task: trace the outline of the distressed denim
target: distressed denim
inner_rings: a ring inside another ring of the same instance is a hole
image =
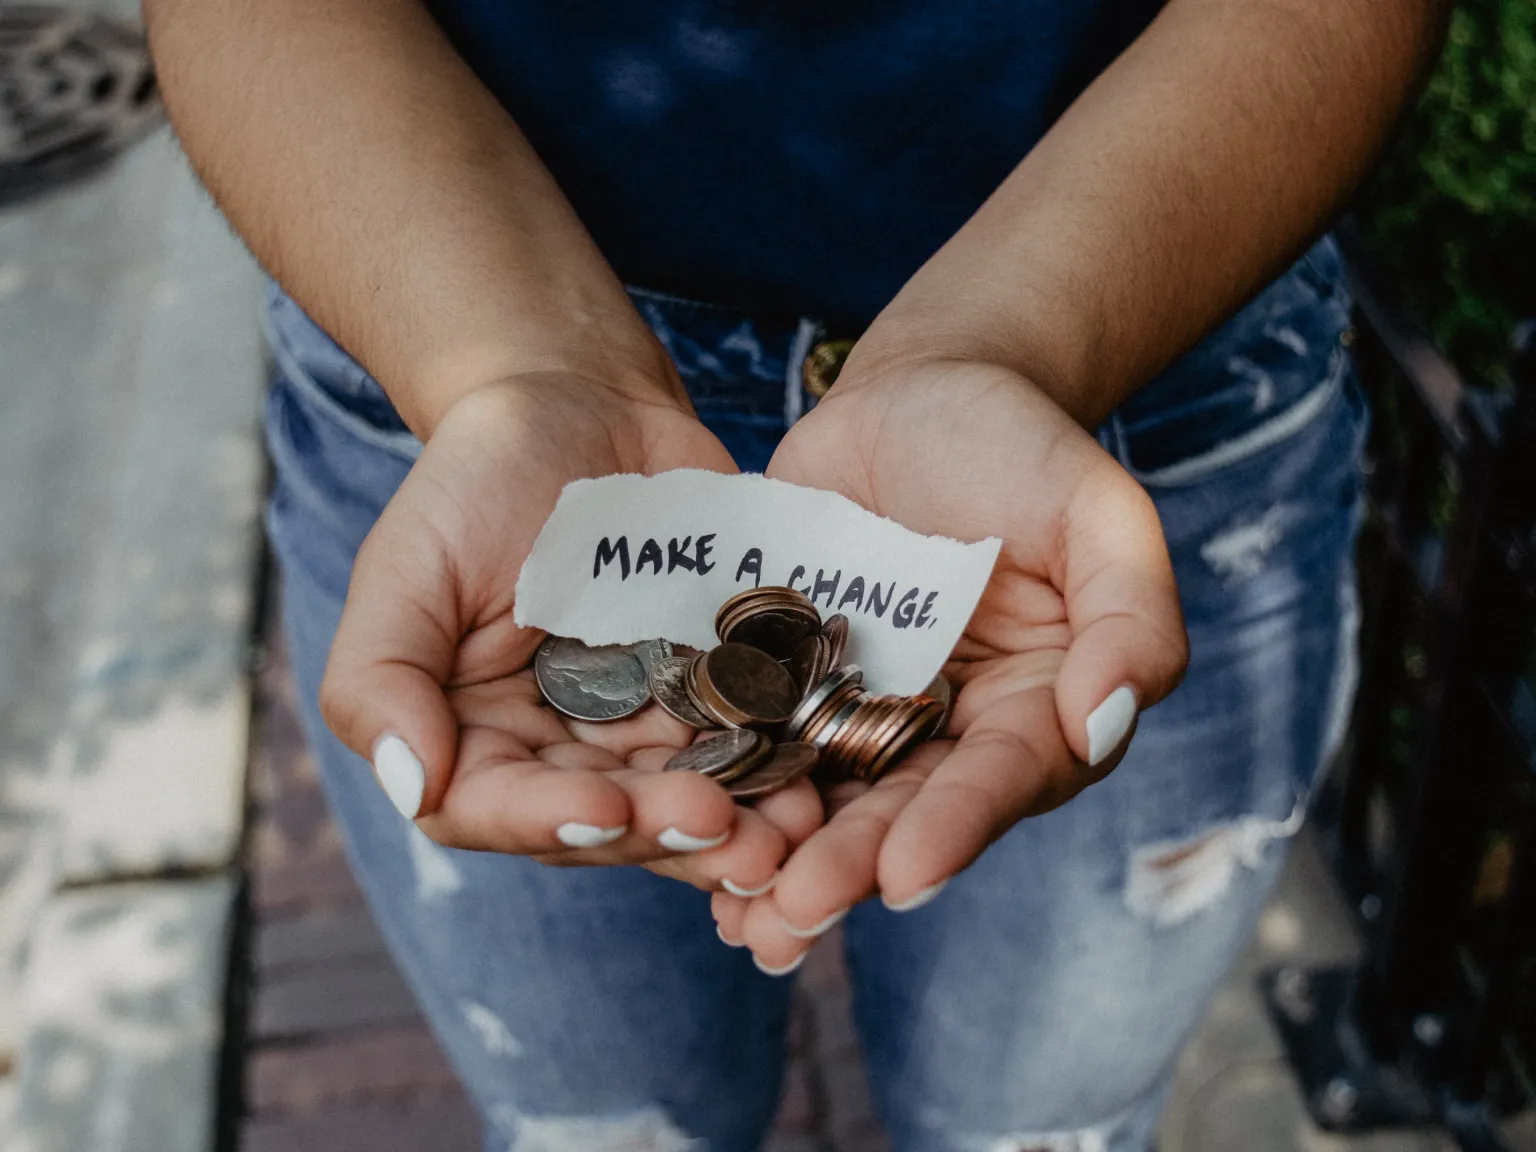
[[[1355,609],[1352,560],[1366,414],[1341,340],[1349,318],[1334,246],[1324,241],[1250,305],[1118,410],[1099,431],[1100,441],[1153,495],[1172,555],[1192,641],[1188,678],[1167,701],[1145,712],[1127,758],[1111,777],[1055,812],[1020,823],[923,910],[897,915],[870,901],[848,916],[844,935],[871,1089],[897,1150],[1123,1152],[1148,1148],[1177,1054],[1252,932],[1321,765],[1340,736],[1353,688]],[[791,980],[769,978],[714,936],[707,895],[636,869],[549,869],[519,858],[438,848],[394,811],[365,764],[324,729],[315,699],[356,549],[420,451],[376,384],[274,287],[267,316],[277,369],[267,420],[276,477],[267,519],[284,577],[285,619],[308,730],[356,872],[394,953],[486,1121],[488,1148],[529,1152],[757,1148],[776,1108]],[[761,469],[787,424],[812,402],[798,386],[799,366],[818,330],[810,320],[754,316],[636,291],[634,301],[675,359],[703,417],[746,469]]]

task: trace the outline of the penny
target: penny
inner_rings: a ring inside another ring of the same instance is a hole
[[[773,606],[815,612],[814,607],[804,593],[786,586],[767,586],[746,590],[731,597],[720,606],[715,617],[715,632],[722,640],[731,623],[745,613],[749,613]]]
[[[745,644],[724,643],[704,654],[692,667],[697,696],[705,711],[733,727],[776,727],[788,719],[800,700],[791,674],[768,653]]]
[[[847,617],[841,614],[836,614],[825,620],[820,633],[828,640],[830,649],[829,669],[835,669],[841,666],[844,656],[849,635],[849,622]]]
[[[790,669],[802,697],[825,679],[831,669],[831,643],[822,632],[816,632],[804,638],[796,647],[789,663]]]
[[[937,701],[924,697],[913,697],[906,700],[907,723],[889,739],[865,770],[863,778],[872,783],[876,782],[916,747],[930,738],[935,732],[942,713],[942,707]]]
[[[720,637],[723,642],[747,645],[767,653],[776,660],[788,660],[796,647],[806,636],[816,633],[820,627],[819,616],[811,606],[774,601],[758,610],[745,611],[729,618],[723,627]]]
[[[712,718],[698,708],[687,690],[687,674],[693,659],[687,656],[672,656],[660,660],[651,666],[648,679],[652,697],[661,708],[675,718],[695,728],[706,729],[718,726]]]
[[[771,754],[758,768],[726,786],[726,791],[739,801],[748,801],[762,798],[782,790],[804,778],[816,767],[819,757],[817,750],[808,744],[789,742],[776,745]]]
[[[769,741],[760,734],[746,729],[736,729],[714,734],[698,741],[674,755],[665,766],[664,771],[690,771],[707,776],[716,776],[759,752]]]
[[[863,675],[862,670],[858,665],[848,664],[831,672],[822,682],[805,695],[786,724],[784,736],[789,740],[798,740],[805,727],[827,701],[845,685],[862,683]]]
[[[943,710],[935,732],[936,736],[946,734],[953,707],[954,689],[941,670],[923,691],[922,695],[931,698],[939,703]]]
[[[651,695],[644,663],[631,647],[619,645],[589,646],[577,640],[551,636],[539,648],[534,661],[535,679],[546,700],[560,712],[575,719],[592,722],[612,721],[634,714],[650,700]]]

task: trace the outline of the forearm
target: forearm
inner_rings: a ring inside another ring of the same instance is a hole
[[[303,306],[379,379],[413,430],[426,438],[451,403],[476,385],[515,374],[557,370],[643,393],[678,391],[662,353],[584,228],[513,122],[452,49],[419,0],[145,0],[151,43],[171,117],[194,166],[253,252]]]
[[[1260,288],[1319,233],[1365,173],[1438,43],[1445,0],[1173,0],[1145,34],[1085,92],[972,219],[915,275],[862,339],[844,375],[869,380],[891,360],[942,358],[979,359],[1006,364],[1034,380],[1088,427]]]

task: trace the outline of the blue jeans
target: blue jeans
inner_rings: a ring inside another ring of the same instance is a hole
[[[1193,649],[1184,686],[1144,715],[1128,756],[1112,776],[1055,812],[1020,823],[923,910],[895,915],[873,901],[854,908],[844,927],[856,1014],[875,1100],[898,1150],[987,1152],[1040,1147],[1095,1152],[1146,1149],[1180,1048],[1250,935],[1320,767],[1341,733],[1354,681],[1353,549],[1366,415],[1341,339],[1349,318],[1334,248],[1325,241],[1231,321],[1124,405],[1099,431],[1100,441],[1154,496],[1177,573]],[[524,859],[438,848],[397,814],[363,762],[324,729],[316,694],[356,549],[420,450],[374,382],[274,287],[267,314],[278,370],[267,417],[276,473],[268,526],[284,573],[285,615],[306,722],[357,873],[388,942],[487,1123],[488,1148],[526,1152],[703,1149],[738,1152],[758,1146],[776,1108],[790,981],[768,977],[714,935],[706,894],[636,869],[549,869]],[[815,326],[806,320],[755,317],[635,291],[634,301],[676,360],[701,415],[746,469],[761,469],[787,422],[812,402],[797,381]]]

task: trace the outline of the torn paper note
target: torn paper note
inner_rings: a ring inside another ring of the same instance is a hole
[[[947,659],[986,586],[1000,547],[997,538],[969,544],[916,533],[860,507],[841,495],[747,474],[681,470],[650,477],[617,475],[568,483],[522,569],[516,591],[515,622],[594,644],[635,642],[658,637],[703,649],[718,643],[712,627],[717,607],[737,592],[756,586],[789,585],[808,595],[825,617],[839,611],[850,620],[848,659],[864,668],[866,685],[873,691],[906,694],[921,692]]]

